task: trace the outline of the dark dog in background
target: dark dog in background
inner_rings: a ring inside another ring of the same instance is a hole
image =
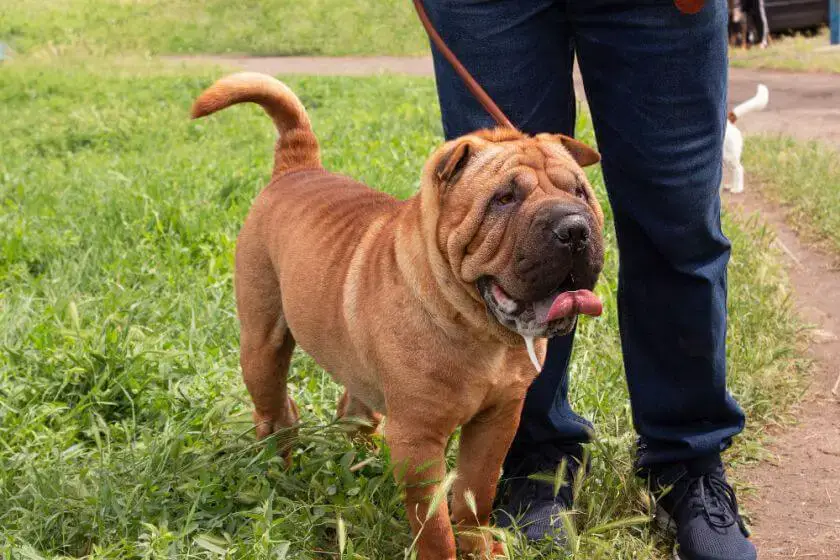
[[[729,18],[729,36],[730,46],[739,47],[746,49],[753,45],[757,45],[761,48],[766,48],[769,43],[769,28],[765,9],[764,0],[728,0]]]

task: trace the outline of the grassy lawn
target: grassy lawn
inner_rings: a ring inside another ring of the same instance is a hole
[[[269,175],[274,134],[270,121],[256,107],[238,107],[204,121],[188,121],[190,101],[216,76],[203,69],[175,76],[171,71],[93,67],[89,70],[21,61],[0,68],[0,204],[0,508],[0,557],[87,556],[91,558],[333,558],[343,542],[344,559],[400,559],[411,544],[398,490],[391,478],[387,450],[354,448],[331,421],[339,390],[306,355],[295,355],[291,392],[301,407],[304,424],[290,470],[275,455],[275,444],[254,442],[247,394],[239,378],[236,323],[231,281],[234,240],[247,208]],[[649,523],[648,499],[630,472],[634,437],[620,357],[615,303],[616,255],[612,249],[599,290],[606,303],[605,317],[582,322],[572,368],[574,405],[598,425],[592,472],[570,521],[574,529],[569,557],[583,559],[666,558],[659,538]],[[288,81],[308,106],[328,165],[402,198],[415,192],[422,162],[441,137],[432,80],[380,77],[361,79],[294,78]],[[728,458],[743,461],[757,457],[763,426],[776,421],[799,392],[796,323],[789,308],[785,281],[770,249],[770,235],[753,224],[725,220],[732,241],[730,357],[731,386],[749,415],[749,429]],[[512,559],[559,558],[550,546],[527,546],[509,535]],[[591,175],[604,201],[603,183],[597,169]],[[610,247],[614,247],[611,220],[607,228]],[[579,123],[589,139],[588,122]]]
[[[427,40],[409,0],[386,0],[351,2],[339,0],[245,0],[238,2],[218,0],[18,0],[4,4],[0,25],[0,41],[8,43],[18,52],[121,54],[128,52],[156,54],[223,53],[243,53],[259,55],[428,55]],[[814,37],[799,35],[777,37],[768,49],[733,50],[730,54],[731,65],[738,67],[814,71],[840,72],[840,51],[814,52],[817,48],[828,45],[828,31],[825,27]]]
[[[759,136],[748,138],[748,145],[744,155],[744,162],[749,174],[754,175],[762,181],[763,190],[788,207],[791,220],[787,220],[790,225],[828,244],[834,250],[840,254],[840,152],[833,148],[816,142],[805,143],[782,137]]]
[[[154,54],[179,53],[246,53],[258,55],[290,55],[295,54],[328,55],[428,54],[428,43],[410,2],[405,0],[385,0],[350,2],[339,0],[244,0],[236,2],[216,0],[17,0],[4,3],[0,15],[0,39],[20,52],[49,51],[77,51],[99,53],[148,52]]]
[[[840,49],[817,51],[822,47],[826,47],[830,45],[828,28],[822,28],[816,35],[810,36],[799,34],[774,37],[767,49],[752,48],[747,50],[736,48],[730,49],[730,64],[735,67],[763,69],[771,69],[797,71],[812,71],[840,73]]]

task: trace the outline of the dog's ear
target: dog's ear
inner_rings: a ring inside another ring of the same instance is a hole
[[[453,146],[449,147],[440,157],[434,168],[435,175],[443,190],[454,183],[459,179],[475,149],[471,142],[466,139],[461,139],[455,141]]]
[[[550,134],[551,139],[562,144],[576,162],[582,167],[593,165],[597,163],[601,160],[600,154],[595,150],[582,142],[568,136],[560,134]]]

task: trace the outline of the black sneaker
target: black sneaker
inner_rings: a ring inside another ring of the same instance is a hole
[[[748,539],[749,533],[739,514],[735,492],[726,480],[724,468],[718,455],[704,460],[653,468],[647,473],[651,487],[658,497],[656,518],[660,525],[676,534],[677,548],[675,558],[682,560],[757,560],[756,548]]]
[[[506,462],[506,469],[497,494],[495,508],[495,525],[504,529],[515,525],[529,541],[537,541],[549,537],[559,544],[565,543],[565,537],[561,513],[573,507],[573,482],[580,468],[581,460],[577,453],[567,453],[551,448],[537,454],[530,454],[521,458],[509,458]]]

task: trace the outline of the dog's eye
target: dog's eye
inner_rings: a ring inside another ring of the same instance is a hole
[[[588,194],[586,190],[583,186],[580,186],[576,187],[575,192],[574,191],[575,196],[585,201],[588,201]]]
[[[511,204],[515,202],[516,200],[515,194],[511,191],[506,191],[496,195],[493,200],[493,203],[497,206],[506,206]]]

